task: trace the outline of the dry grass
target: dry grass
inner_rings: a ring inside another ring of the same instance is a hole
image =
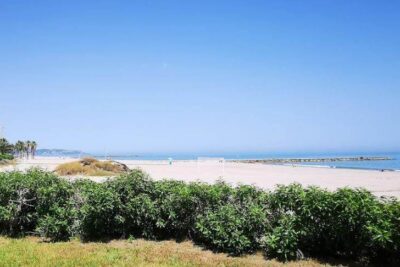
[[[301,261],[284,264],[274,261],[266,261],[262,255],[255,255],[237,258],[228,257],[226,254],[215,254],[209,251],[205,251],[189,242],[177,243],[173,241],[164,241],[160,242],[140,240],[128,241],[113,241],[109,243],[81,243],[77,240],[64,243],[46,243],[40,242],[40,239],[31,237],[22,239],[0,238],[0,266],[273,266],[285,266],[289,267],[300,266],[308,267],[325,266],[316,261]]]
[[[16,161],[15,159],[13,160],[0,160],[0,167],[12,165],[16,165]]]
[[[127,168],[124,168],[122,165],[112,161],[101,161],[91,158],[84,158],[84,159],[77,161],[62,164],[57,167],[55,171],[60,175],[75,175],[98,176],[111,176],[122,173],[127,171]]]

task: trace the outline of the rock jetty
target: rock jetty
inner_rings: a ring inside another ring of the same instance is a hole
[[[373,161],[392,160],[392,158],[388,157],[365,157],[361,156],[359,157],[344,157],[322,158],[287,158],[265,159],[258,159],[238,160],[234,160],[234,162],[247,163],[253,163],[274,164],[287,164],[310,163],[332,162],[351,161]]]

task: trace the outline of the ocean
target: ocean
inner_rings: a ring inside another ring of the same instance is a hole
[[[298,165],[309,165],[323,167],[357,169],[389,170],[400,171],[400,152],[394,153],[384,153],[380,152],[372,153],[367,153],[363,152],[359,153],[355,152],[348,153],[172,153],[168,154],[164,153],[156,154],[158,153],[130,154],[116,154],[102,155],[96,154],[92,156],[102,159],[106,157],[116,160],[167,160],[171,158],[174,160],[196,160],[201,157],[210,158],[223,158],[226,160],[263,159],[299,158],[322,158],[355,157],[388,157],[392,160],[350,161],[322,162],[299,163]]]

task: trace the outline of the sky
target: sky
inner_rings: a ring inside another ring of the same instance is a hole
[[[0,125],[5,127],[4,134],[11,141],[31,139],[37,141],[40,148],[54,148],[77,149],[89,152],[109,151],[114,152],[226,152],[371,151],[400,151],[400,1],[351,1],[347,0],[285,1],[172,1],[12,1],[0,0]]]

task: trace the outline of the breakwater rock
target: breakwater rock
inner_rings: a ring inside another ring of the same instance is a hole
[[[365,157],[362,156],[358,157],[343,157],[321,158],[287,158],[265,159],[257,159],[239,160],[235,160],[232,162],[249,163],[253,163],[274,164],[285,164],[312,163],[330,162],[351,161],[375,161],[388,160],[392,160],[392,158],[388,157]]]

